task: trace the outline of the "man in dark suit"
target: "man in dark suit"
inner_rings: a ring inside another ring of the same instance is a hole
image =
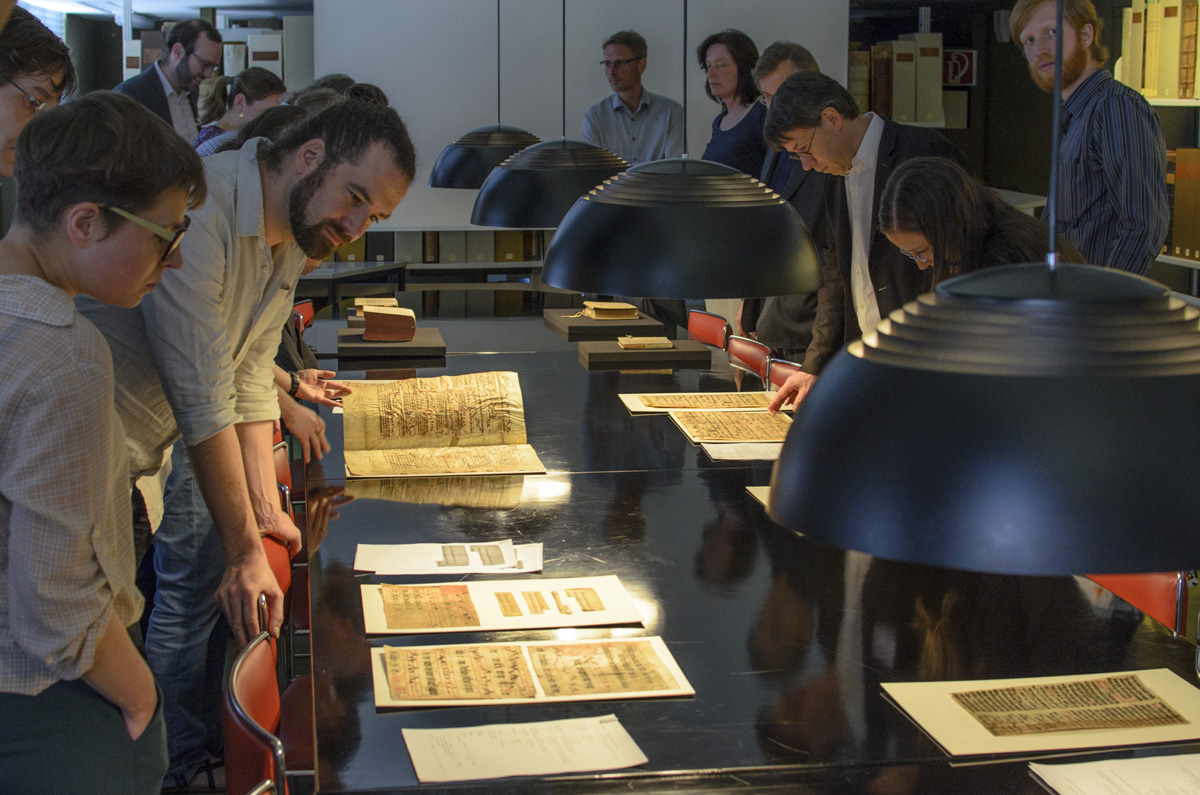
[[[817,72],[800,72],[788,78],[775,94],[765,123],[764,135],[773,148],[782,148],[799,159],[804,168],[835,176],[827,180],[825,205],[827,218],[823,267],[824,284],[818,293],[818,307],[811,340],[800,372],[790,378],[771,403],[772,408],[803,399],[825,365],[842,346],[874,331],[883,317],[930,288],[929,277],[884,237],[877,227],[878,200],[894,167],[915,156],[941,156],[970,167],[956,147],[934,130],[899,125],[875,113],[860,114],[852,95],[832,78]]]
[[[173,126],[176,131],[191,144],[197,133],[196,105],[198,88],[205,77],[211,77],[222,56],[222,39],[218,31],[209,23],[201,19],[192,19],[179,22],[172,26],[164,43],[163,56],[144,72],[119,84],[114,90],[134,98]]]
[[[774,357],[801,362],[810,343],[817,306],[817,292],[749,299],[744,300],[738,321],[740,332],[769,346]],[[784,150],[771,150],[767,154],[760,180],[793,206],[815,236],[824,221],[824,196],[826,175],[805,169]],[[786,41],[776,41],[764,50],[752,73],[760,92],[760,101],[770,108],[774,94],[788,77],[797,72],[806,71],[819,72],[819,66],[809,51],[800,45]]]

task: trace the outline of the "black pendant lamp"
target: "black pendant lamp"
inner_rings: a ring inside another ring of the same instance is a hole
[[[546,253],[541,280],[551,286],[579,291],[661,298],[731,298],[794,294],[816,290],[821,285],[820,262],[809,231],[793,207],[759,181],[723,164],[686,158],[686,133],[684,157],[640,164],[602,183],[578,200],[563,219]],[[684,88],[683,121],[686,131],[687,1],[684,5]]]
[[[501,85],[500,80],[500,6],[497,0],[497,124],[472,130],[444,148],[438,157],[430,173],[429,186],[439,188],[477,189],[481,187],[492,170],[513,154],[529,146],[540,142],[539,138],[524,130],[500,124]]]
[[[1167,571],[1200,567],[1200,546],[1195,543],[1200,511],[1200,494],[1190,474],[1200,470],[1200,420],[1190,408],[1200,403],[1200,312],[1147,279],[1090,265],[1057,265],[1055,253],[1056,169],[1050,182],[1050,253],[1046,263],[991,268],[952,279],[887,317],[876,331],[836,355],[799,407],[774,472],[768,512],[776,522],[821,542],[890,559],[984,572],[1049,575]],[[1058,37],[1051,167],[1057,167],[1063,36]],[[1059,0],[1056,26],[1063,27]]]
[[[563,0],[563,131],[561,140],[532,144],[503,161],[484,181],[473,207],[471,223],[482,226],[535,229],[552,229],[558,227],[563,217],[578,198],[601,182],[629,167],[625,160],[604,148],[583,142],[566,139],[566,79],[565,75],[566,41],[565,0]]]

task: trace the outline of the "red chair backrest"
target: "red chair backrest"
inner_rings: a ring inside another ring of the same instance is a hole
[[[769,362],[768,367],[768,378],[769,385],[775,388],[780,388],[787,379],[792,375],[801,370],[801,366],[793,362],[785,360],[772,358]]]
[[[289,548],[280,540],[273,536],[262,536],[262,542],[269,565],[282,591],[286,594],[289,590],[292,580],[292,572]]]
[[[688,317],[688,331],[689,339],[698,341],[724,350],[732,333],[732,327],[722,316],[698,310],[690,310]]]
[[[294,304],[293,310],[299,321],[298,329],[302,332],[311,326],[314,318],[314,309],[312,300],[304,300]]]
[[[1087,575],[1088,579],[1103,587],[1164,625],[1177,634],[1183,634],[1186,625],[1187,605],[1187,593],[1185,579],[1179,571],[1166,573]]]
[[[766,382],[770,349],[764,344],[745,337],[735,336],[730,336],[728,340],[727,353],[730,364],[738,368],[757,375],[765,383]]]
[[[274,780],[279,792],[286,793],[285,765],[282,745],[276,736],[280,719],[280,700],[276,670],[276,661],[269,634],[262,632],[254,638],[238,656],[232,666],[225,690],[223,715],[226,781],[227,790],[230,795],[245,795],[266,779]]]

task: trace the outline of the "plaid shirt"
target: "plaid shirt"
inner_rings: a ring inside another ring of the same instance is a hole
[[[34,695],[60,680],[77,679],[92,667],[96,646],[111,619],[128,626],[138,619],[144,601],[135,586],[129,483],[122,427],[113,406],[113,375],[108,345],[95,327],[76,312],[69,295],[36,277],[0,274],[0,352],[6,367],[0,395],[0,692]]]
[[[1144,275],[1160,252],[1168,230],[1170,212],[1166,189],[1166,150],[1159,120],[1151,106],[1135,91],[1114,80],[1109,70],[1101,68],[1084,80],[1063,104],[1063,130],[1058,169],[1059,186],[1057,231],[1080,249],[1090,263]],[[1041,218],[1048,221],[1048,209]]]

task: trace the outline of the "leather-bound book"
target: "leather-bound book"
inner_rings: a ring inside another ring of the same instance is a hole
[[[415,315],[411,309],[399,307],[373,306],[362,307],[365,323],[363,341],[382,341],[405,342],[412,340],[416,330]]]

